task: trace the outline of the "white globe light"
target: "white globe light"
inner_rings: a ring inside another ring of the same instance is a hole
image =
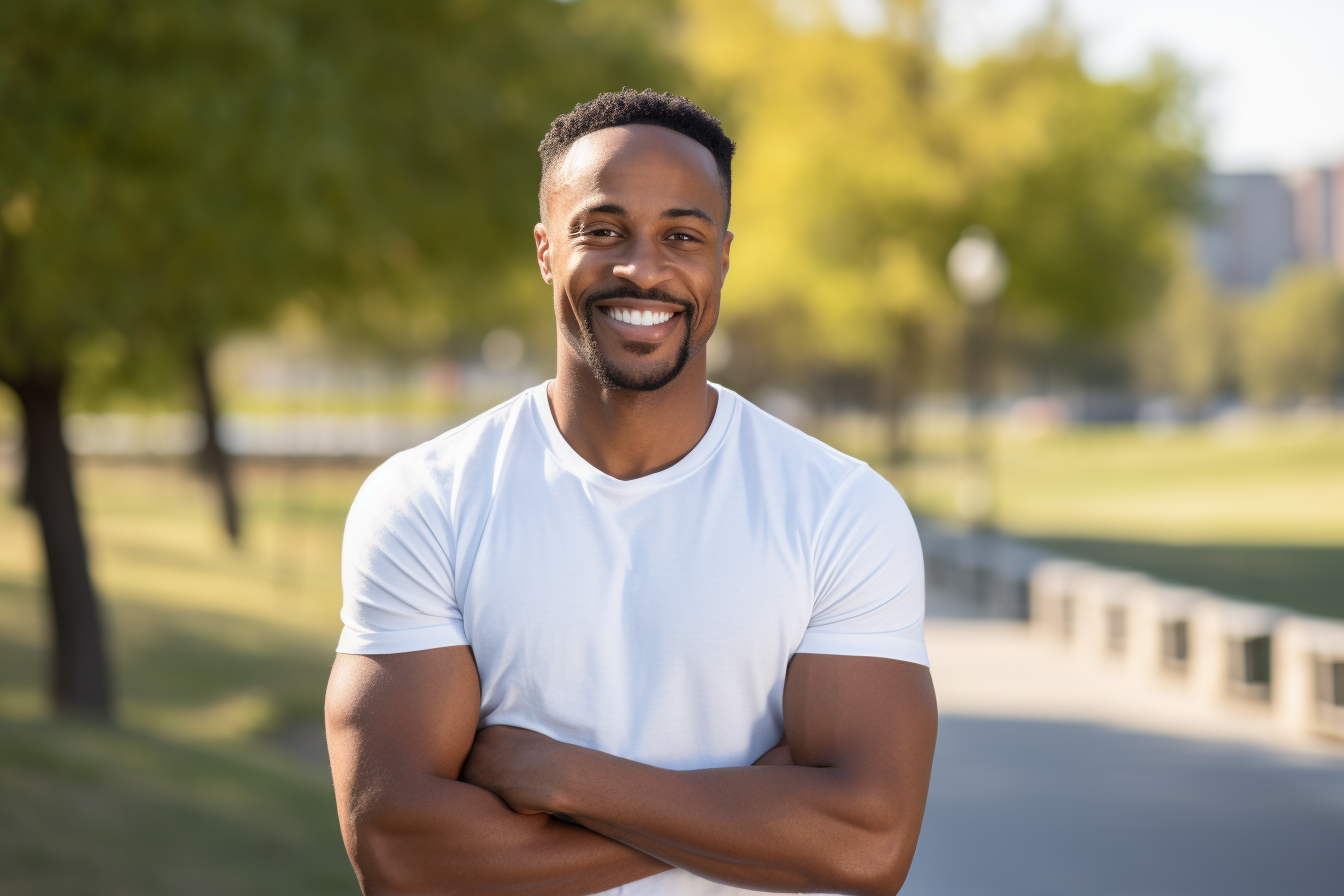
[[[977,306],[989,304],[997,298],[1007,279],[1007,262],[992,235],[986,228],[974,226],[968,228],[949,253],[947,265],[949,276],[954,288],[965,303]]]

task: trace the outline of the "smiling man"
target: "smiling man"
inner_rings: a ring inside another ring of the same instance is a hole
[[[558,334],[557,378],[381,466],[366,482],[349,514],[343,554],[344,628],[327,693],[328,736],[344,841],[366,894],[727,894],[744,890],[890,895],[902,886],[918,838],[935,740],[936,712],[923,641],[923,576],[919,543],[910,515],[894,489],[866,466],[794,430],[706,378],[704,348],[714,329],[729,261],[730,142],[715,119],[682,97],[629,90],[601,96],[556,119],[541,146],[541,222],[535,229],[538,265],[553,293]]]

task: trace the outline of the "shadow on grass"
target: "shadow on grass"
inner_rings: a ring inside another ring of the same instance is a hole
[[[341,844],[330,781],[322,767],[321,717],[323,688],[333,654],[327,639],[259,620],[119,599],[107,608],[121,727],[31,720],[47,713],[45,600],[31,583],[0,580],[0,708],[19,716],[0,719],[0,889],[15,896],[58,894],[356,894],[358,890]]]
[[[1324,616],[1344,617],[1344,547],[1260,545],[1179,545],[1133,541],[1068,538],[1032,538],[1030,542],[1062,554],[1099,563],[1138,570],[1171,582],[1208,588],[1227,596],[1284,606],[1307,613]]]
[[[146,734],[71,722],[21,723],[0,720],[0,872],[6,894],[200,894],[204,896],[243,894],[355,894],[359,891],[341,845],[330,784],[312,772],[257,745],[204,746],[173,743]]]
[[[123,719],[127,724],[199,739],[233,739],[297,726],[321,726],[324,688],[334,655],[334,641],[254,618],[170,606],[123,597],[105,605],[111,649],[113,682]],[[44,598],[26,583],[0,580],[0,618],[11,624],[0,626],[0,683],[6,691],[45,691],[48,644]]]
[[[263,701],[265,717],[251,721],[256,730],[269,730],[297,724],[321,725],[324,688],[334,655],[334,642],[244,617],[121,600],[112,613],[118,687],[126,703],[166,717],[176,711],[206,710],[246,696],[254,702]]]

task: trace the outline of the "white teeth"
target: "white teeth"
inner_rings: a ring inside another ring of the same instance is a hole
[[[641,326],[650,326],[663,323],[671,319],[673,312],[643,310],[639,310],[621,307],[605,307],[601,310],[609,316],[626,323]]]

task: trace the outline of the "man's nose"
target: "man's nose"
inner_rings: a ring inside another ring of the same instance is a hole
[[[626,255],[621,261],[613,266],[613,272],[616,276],[631,282],[642,289],[650,289],[664,283],[669,277],[669,267],[655,239],[636,238],[628,241]]]

